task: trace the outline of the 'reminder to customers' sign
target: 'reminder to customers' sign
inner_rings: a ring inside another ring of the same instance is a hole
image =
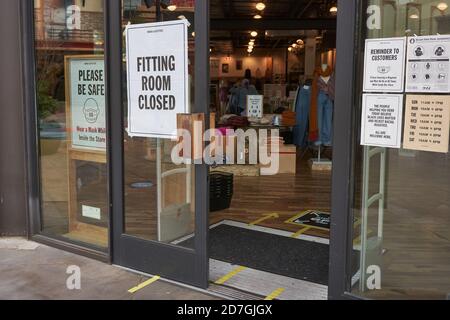
[[[375,92],[398,93],[403,92],[404,86],[405,62],[406,37],[401,37],[399,38],[367,39],[365,45],[365,56],[364,71],[363,90],[366,92]]]
[[[177,113],[188,113],[189,92],[188,87],[188,42],[187,31],[189,23],[186,19],[164,22],[132,25],[128,25],[126,29],[127,80],[128,92],[128,132],[130,136],[158,138],[175,138],[177,134]]]

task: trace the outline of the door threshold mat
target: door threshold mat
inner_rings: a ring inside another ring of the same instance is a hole
[[[324,285],[328,285],[329,245],[321,243],[291,238],[269,233],[251,230],[244,228],[220,224],[210,230],[209,241],[209,246],[210,258],[258,270]],[[178,244],[185,247],[193,247],[194,238],[190,238]]]
[[[280,294],[273,298],[277,300],[326,300],[328,296],[328,286],[301,280],[249,268],[245,268],[235,273],[238,267],[229,263],[213,259],[210,259],[210,280],[215,288],[225,290],[222,294],[228,295],[224,292],[235,293],[232,297],[236,297],[239,299],[248,299],[248,297],[239,297],[240,293],[249,294],[262,300],[281,289]],[[219,280],[223,281],[219,284],[214,283]],[[211,283],[209,288],[211,289]]]

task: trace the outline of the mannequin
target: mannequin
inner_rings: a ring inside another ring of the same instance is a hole
[[[324,145],[327,146],[331,146],[332,118],[334,94],[334,82],[333,71],[328,64],[325,63],[316,69],[312,87],[309,128],[309,140],[318,146]]]
[[[321,75],[322,80],[324,80],[324,82],[328,84],[329,81],[331,77],[331,75],[327,76]],[[321,67],[323,72],[324,74],[328,68],[328,64],[324,63],[324,65],[323,63]]]

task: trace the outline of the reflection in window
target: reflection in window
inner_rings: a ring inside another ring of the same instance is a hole
[[[104,61],[103,57],[104,39],[103,25],[104,17],[102,0],[83,1],[79,0],[34,0],[35,45],[37,106],[39,137],[39,150],[42,234],[104,250],[108,247],[108,225],[109,215],[107,197],[106,144]]]
[[[171,158],[171,152],[176,142],[169,139],[130,137],[124,127],[124,170],[125,230],[126,234],[145,239],[175,244],[185,237],[193,237],[195,229],[195,205],[194,200],[195,176],[194,165],[174,165]],[[188,48],[190,96],[190,109],[194,104],[194,67],[195,59],[194,52],[195,36],[194,29],[195,25],[194,0],[184,0],[172,1],[173,7],[162,7],[160,12],[156,10],[156,5],[148,6],[146,1],[122,0],[122,24],[124,29],[127,24],[134,24],[187,19],[190,24],[188,35]],[[127,124],[127,94],[126,87],[124,83],[123,97],[124,123]],[[123,73],[126,77],[125,40],[124,43],[124,53]]]

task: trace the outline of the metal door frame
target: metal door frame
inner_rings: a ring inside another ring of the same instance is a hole
[[[361,7],[362,0],[338,0],[336,67],[336,93],[334,111],[332,194],[332,200],[330,242],[329,279],[328,294],[329,299],[353,299],[358,298],[351,294],[351,268],[353,225],[354,181],[354,173],[355,150],[358,134],[355,130],[359,119],[356,101],[358,97],[357,73],[360,56],[357,39],[360,35],[358,28],[362,26],[361,21],[364,17]]]
[[[176,246],[140,239],[124,233],[124,173],[123,138],[122,71],[122,45],[121,0],[112,0],[107,2],[106,8],[106,43],[107,97],[110,112],[109,117],[109,138],[111,147],[109,151],[111,213],[113,223],[111,229],[112,263],[168,278],[202,288],[208,287],[209,265],[207,248],[209,203],[208,178],[208,168],[206,164],[196,165],[195,172],[195,245],[193,250]],[[209,0],[197,0],[195,6],[195,104],[192,113],[206,113],[205,118],[209,120]]]

